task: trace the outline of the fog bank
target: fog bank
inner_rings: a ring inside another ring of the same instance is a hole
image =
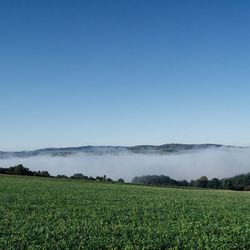
[[[238,174],[250,172],[250,149],[233,149],[211,149],[199,151],[184,152],[175,154],[161,155],[152,155],[142,154],[124,153],[116,155],[109,154],[105,155],[90,155],[85,153],[81,153],[65,157],[45,156],[41,156],[25,158],[12,158],[0,160],[0,167],[7,167],[19,164],[23,164],[24,166],[29,168],[33,171],[38,170],[48,170],[51,175],[64,174],[69,176],[75,173],[81,173],[88,176],[100,176],[105,174],[109,177],[115,180],[119,178],[123,178],[127,181],[131,181],[134,176],[149,175],[154,174],[158,175],[163,174],[175,179],[180,180],[185,179],[189,180],[198,178],[205,174],[208,178],[217,177],[219,178],[230,177]]]

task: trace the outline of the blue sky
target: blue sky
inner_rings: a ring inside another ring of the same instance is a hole
[[[249,114],[250,100],[250,62],[249,1],[218,0],[206,1],[168,1],[128,0],[98,1],[62,0],[44,1],[13,0],[0,3],[0,133],[0,150],[15,150],[51,147],[89,145],[120,145],[159,144],[175,142],[184,143],[216,143],[240,145],[250,145],[250,118]]]

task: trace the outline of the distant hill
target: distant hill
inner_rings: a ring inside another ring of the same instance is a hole
[[[151,145],[141,145],[128,147],[126,146],[85,146],[77,147],[55,148],[50,148],[40,149],[32,151],[6,152],[0,151],[0,159],[9,158],[23,158],[37,156],[67,156],[78,153],[83,153],[95,155],[116,154],[128,153],[143,154],[160,154],[162,155],[174,153],[182,153],[187,151],[200,150],[222,148],[226,149],[233,148],[239,148],[239,147],[219,145],[217,144],[166,144],[157,146]]]

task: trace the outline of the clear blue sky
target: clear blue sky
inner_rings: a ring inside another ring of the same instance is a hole
[[[82,1],[78,0],[43,0],[39,1],[27,0],[0,1],[0,150],[11,150],[32,149],[51,146],[110,145],[160,144],[173,142],[186,143],[217,143],[243,145],[250,145],[250,34],[249,30],[250,18],[250,2],[246,0],[177,1],[159,0],[99,0]]]

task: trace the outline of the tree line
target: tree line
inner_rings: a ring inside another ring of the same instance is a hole
[[[132,183],[141,184],[151,185],[170,186],[179,186],[194,187],[205,188],[220,189],[224,189],[240,191],[250,191],[250,173],[246,173],[248,174],[243,174],[239,175],[229,178],[217,179],[219,178],[213,178],[209,180],[206,176],[202,176],[196,180],[192,180],[189,182],[186,180],[178,181],[164,175],[154,175],[138,176],[133,178]]]
[[[49,171],[32,171],[28,169],[30,168],[26,168],[21,164],[19,164],[19,165],[7,168],[0,168],[0,174],[6,174],[21,175],[34,176],[47,177],[51,177],[51,175],[47,172]]]
[[[230,178],[217,179],[219,178],[213,178],[209,180],[206,176],[202,176],[195,180],[191,180],[189,183],[187,180],[183,180],[179,181],[164,175],[153,175],[137,176],[133,178],[132,183],[148,185],[169,186],[197,187],[201,188],[224,189],[242,191],[250,191],[250,173],[238,175]],[[50,175],[48,171],[32,171],[21,164],[7,168],[0,168],[0,174],[20,175],[33,176],[45,177],[71,179],[86,180],[93,181],[114,182],[115,181],[105,175],[93,177],[84,175],[81,173],[76,173],[69,177],[65,175],[60,175],[54,176]],[[121,178],[116,181],[116,182],[123,183],[125,181]]]
[[[54,176],[50,175],[48,171],[32,171],[28,168],[25,167],[21,164],[19,164],[19,165],[7,168],[0,168],[0,174],[18,175],[31,176],[47,177],[56,178],[60,178],[69,179],[67,178],[73,179],[84,180],[95,181],[114,182],[111,178],[107,178],[107,176],[106,175],[100,176],[96,176],[95,178],[90,176],[86,176],[81,173],[76,173],[69,177],[65,175],[60,175]],[[122,183],[124,183],[124,180],[121,178],[117,180],[117,182]]]

